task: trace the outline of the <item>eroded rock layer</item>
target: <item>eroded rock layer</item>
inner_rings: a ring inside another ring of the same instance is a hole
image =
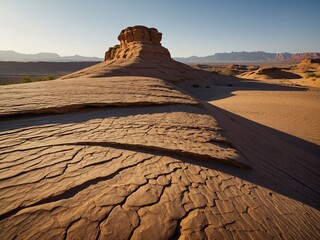
[[[116,59],[125,59],[137,57],[162,58],[166,58],[170,59],[170,53],[166,48],[162,47],[160,42],[162,38],[162,34],[158,32],[158,30],[154,28],[149,28],[142,26],[135,26],[133,27],[129,27],[121,31],[120,35],[118,37],[119,42],[120,40],[120,45],[116,45],[110,48],[105,54],[105,61]]]
[[[187,95],[182,93],[171,85],[160,79],[141,77],[115,77],[111,78],[79,78],[75,79],[50,81],[45,83],[37,82],[39,83],[1,86],[0,91],[0,100],[1,104],[0,113],[0,117],[16,114],[35,113],[58,113],[65,112],[86,107],[115,107],[128,106],[151,105],[161,105],[180,104],[199,105],[199,102]]]

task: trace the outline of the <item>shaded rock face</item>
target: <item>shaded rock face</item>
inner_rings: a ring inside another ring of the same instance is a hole
[[[170,54],[168,50],[161,46],[162,33],[158,32],[157,28],[148,28],[144,26],[135,26],[133,27],[129,27],[121,31],[118,37],[119,42],[120,40],[120,45],[115,45],[114,47],[110,47],[105,54],[105,61],[117,59],[126,59],[134,57],[151,57],[155,58],[160,57],[170,58]]]

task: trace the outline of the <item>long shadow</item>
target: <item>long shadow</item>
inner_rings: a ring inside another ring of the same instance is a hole
[[[212,114],[226,134],[228,139],[233,143],[242,156],[246,158],[253,170],[242,171],[238,169],[215,165],[214,168],[271,190],[304,203],[320,210],[320,147],[318,145],[257,123],[207,103],[206,108]]]
[[[219,75],[218,80],[206,80],[188,81],[183,83],[177,84],[177,87],[186,91],[190,93],[194,96],[202,100],[207,101],[217,100],[222,99],[233,96],[234,91],[242,90],[271,91],[306,91],[309,89],[301,86],[287,86],[271,83],[266,83],[255,80],[238,78],[236,77]]]
[[[216,120],[230,142],[235,146],[242,156],[246,158],[253,169],[245,171],[220,165],[214,165],[206,163],[206,166],[232,175],[279,193],[293,199],[297,200],[320,210],[320,146],[299,138],[260,124],[205,102],[226,98],[232,96],[234,91],[241,90],[270,91],[305,91],[309,88],[285,86],[274,84],[265,83],[253,80],[242,79],[234,77],[223,77],[218,83],[215,81],[202,81],[195,82],[191,81],[186,84],[181,84],[177,86],[204,102],[204,105]]]

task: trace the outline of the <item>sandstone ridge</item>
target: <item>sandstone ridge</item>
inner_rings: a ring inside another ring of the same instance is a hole
[[[120,40],[120,45],[115,45],[114,47],[110,47],[108,51],[105,54],[105,61],[116,59],[124,59],[134,57],[161,57],[170,58],[170,54],[168,50],[161,46],[162,33],[158,32],[158,30],[154,28],[148,28],[144,26],[135,26],[133,27],[129,27],[121,31],[118,37],[119,42]]]

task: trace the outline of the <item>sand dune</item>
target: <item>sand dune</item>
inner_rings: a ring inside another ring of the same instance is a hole
[[[251,79],[297,79],[301,78],[301,76],[297,74],[274,67],[261,67],[259,69],[241,74],[240,77]]]
[[[320,239],[320,171],[318,137],[319,91],[264,83],[219,75],[192,68],[172,60],[169,53],[160,43],[162,35],[154,28],[135,26],[124,30],[119,34],[120,45],[109,49],[106,54],[106,61],[54,81],[6,86],[0,86],[1,99],[0,104],[0,239],[284,239]],[[302,132],[293,131],[305,122]]]

